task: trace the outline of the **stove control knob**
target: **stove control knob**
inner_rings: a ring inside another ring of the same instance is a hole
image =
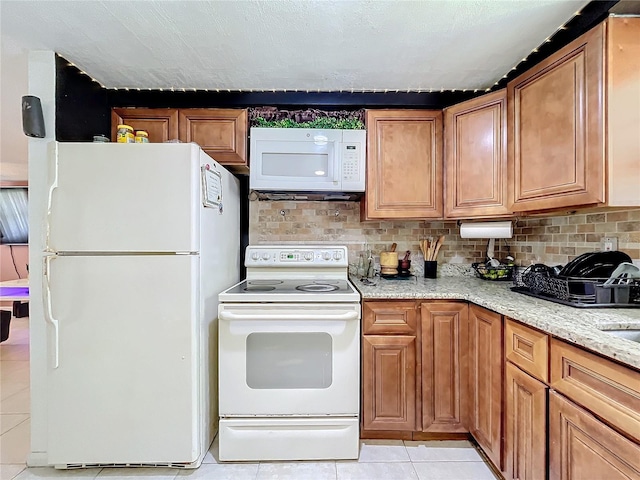
[[[266,252],[264,253],[263,253],[262,257],[265,261],[270,259],[270,254]]]
[[[259,260],[260,256],[258,252],[253,252],[251,256],[252,260],[256,261]]]
[[[313,258],[313,253],[311,252],[306,252],[304,255],[304,259],[307,261],[311,261]]]
[[[323,252],[322,256],[324,260],[331,260],[331,253],[329,252]]]
[[[342,252],[338,251],[335,251],[333,255],[333,259],[336,260],[341,260],[342,258]]]

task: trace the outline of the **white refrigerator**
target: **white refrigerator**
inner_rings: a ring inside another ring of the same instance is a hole
[[[175,465],[189,468],[199,466],[210,445],[217,428],[217,294],[239,281],[240,247],[239,181],[195,144],[52,143],[46,165],[30,165],[30,264],[31,305],[32,447],[31,464],[47,464],[61,468],[102,465]]]

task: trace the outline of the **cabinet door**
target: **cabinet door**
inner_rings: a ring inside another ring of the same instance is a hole
[[[592,479],[621,480],[640,479],[640,445],[629,440],[603,423],[587,412],[555,392],[551,391],[549,397],[549,480]]]
[[[507,207],[507,129],[506,90],[503,89],[453,106],[444,110],[445,153],[445,217],[456,218],[503,216],[511,213]]]
[[[508,83],[509,167],[510,207],[514,212],[576,206],[604,202],[604,85],[603,40],[604,24],[601,24],[534,67]]]
[[[131,126],[136,130],[144,130],[148,132],[149,136],[149,142],[156,143],[160,143],[179,138],[178,133],[178,109],[146,108],[113,108],[111,118],[111,131],[112,141],[116,142],[117,124],[126,124]]]
[[[181,140],[187,142],[195,142],[210,156],[230,170],[239,173],[248,173],[247,141],[247,131],[248,117],[246,109],[179,109],[179,131]]]
[[[363,354],[362,359],[363,367],[363,399],[362,426],[363,430],[381,430],[414,431],[416,426],[416,336],[398,336],[386,335],[382,336],[366,335],[363,338]]]
[[[361,202],[363,218],[368,219],[442,218],[443,211],[442,198],[442,112],[426,110],[368,110],[366,114],[367,134],[367,175],[365,200]]]
[[[466,403],[468,396],[466,390],[467,384],[466,379],[468,356],[468,307],[467,303],[445,302],[422,303],[421,308],[422,335],[421,358],[422,382],[422,431],[447,433],[454,432],[469,432],[464,424],[462,412],[466,411]]]
[[[546,398],[547,386],[522,371],[510,363],[507,363],[505,373],[506,416],[505,433],[505,468],[508,478],[515,480],[531,480],[544,479],[546,472]]]
[[[470,309],[469,321],[470,325],[469,339],[470,343],[470,367],[469,372],[471,405],[470,410],[470,430],[472,434],[487,455],[498,468],[502,469],[501,461],[502,409],[502,371],[503,365],[502,342],[502,317],[498,314],[482,308],[472,305]]]

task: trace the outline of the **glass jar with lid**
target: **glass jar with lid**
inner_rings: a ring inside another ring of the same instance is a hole
[[[116,135],[117,143],[135,143],[134,131],[133,127],[125,124],[120,124],[117,128],[117,133]]]
[[[137,130],[135,133],[135,143],[149,143],[148,132],[143,130]]]

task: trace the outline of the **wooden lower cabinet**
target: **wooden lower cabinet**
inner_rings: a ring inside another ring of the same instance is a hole
[[[362,374],[363,395],[362,430],[414,431],[416,426],[416,337],[400,335],[363,335],[362,358],[363,367]]]
[[[640,478],[640,445],[628,439],[612,429],[589,413],[554,391],[551,391],[549,397],[549,480],[559,479],[564,480],[628,480]]]
[[[362,383],[362,438],[402,438],[407,439],[452,438],[469,432],[496,469],[508,480],[640,480],[640,444],[637,440],[638,390],[638,371],[625,367],[554,338],[548,339],[547,335],[484,308],[458,301],[387,300],[363,302]]]
[[[470,403],[469,414],[469,425],[471,433],[488,457],[498,469],[502,470],[502,393],[503,383],[502,372],[503,366],[502,337],[503,332],[501,315],[472,304],[469,309],[469,342],[470,346],[469,375]]]
[[[410,439],[415,433],[435,438],[448,434],[464,434],[468,432],[464,414],[467,408],[468,303],[457,301],[425,302],[405,301],[364,301],[363,306],[362,382],[362,428],[364,435],[384,431],[405,433]]]
[[[557,339],[552,339],[550,353],[550,387],[588,409],[612,426],[640,442],[640,371],[623,366]]]
[[[546,478],[546,443],[547,393],[548,387],[543,383],[535,379],[507,361],[505,372],[505,394],[506,398],[505,431],[505,471],[507,479],[520,480],[534,480]]]
[[[422,382],[422,432],[457,433],[469,432],[463,419],[468,397],[467,391],[468,335],[468,307],[466,303],[445,302],[421,303],[421,360]]]

